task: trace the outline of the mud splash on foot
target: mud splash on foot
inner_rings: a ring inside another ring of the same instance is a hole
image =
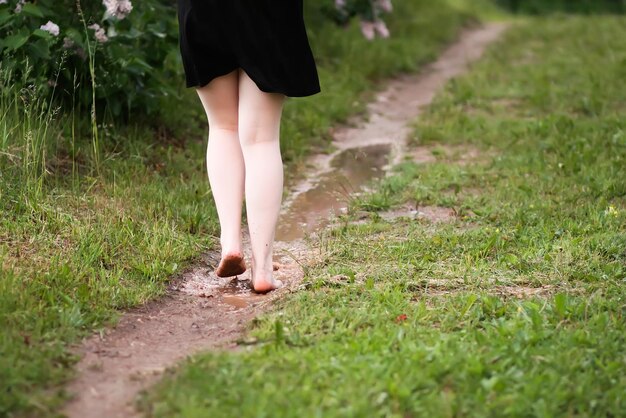
[[[303,266],[311,262],[315,254],[301,237],[325,226],[330,213],[342,208],[342,199],[356,192],[370,180],[382,176],[387,165],[400,162],[406,139],[412,129],[408,124],[430,103],[438,90],[451,78],[465,71],[469,63],[479,58],[486,46],[497,39],[506,27],[500,24],[494,24],[465,32],[459,41],[446,50],[437,61],[420,74],[400,76],[389,82],[388,86],[368,108],[369,121],[359,121],[352,127],[341,127],[336,131],[333,145],[337,152],[312,157],[311,162],[315,168],[306,173],[305,179],[294,187],[285,203],[278,234],[280,241],[275,246],[276,262],[280,265],[275,275],[286,284],[283,288],[265,295],[255,295],[248,290],[247,271],[242,277],[223,279],[216,277],[213,272],[219,261],[219,253],[206,254],[202,261],[174,280],[163,298],[126,312],[116,327],[90,337],[73,350],[82,358],[76,367],[77,378],[67,386],[67,391],[74,396],[62,412],[70,417],[129,417],[137,415],[133,402],[137,395],[159,379],[164,370],[188,356],[203,350],[231,347],[245,330],[251,319],[268,307],[273,301],[298,288],[304,273]]]

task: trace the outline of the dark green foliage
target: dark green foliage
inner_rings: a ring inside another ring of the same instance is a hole
[[[123,20],[105,15],[105,9],[101,2],[83,2],[71,0],[41,0],[35,3],[27,2],[18,13],[16,0],[0,6],[0,55],[3,69],[10,71],[16,82],[37,87],[39,96],[47,96],[55,89],[57,100],[63,104],[66,111],[72,109],[76,105],[89,110],[93,101],[92,87],[95,83],[95,96],[99,115],[105,110],[117,117],[136,109],[148,114],[155,112],[159,105],[156,97],[176,94],[177,86],[171,83],[172,77],[180,75],[181,71],[177,48],[177,29],[175,3],[162,0],[144,0],[134,3],[132,12]],[[96,41],[94,29],[88,27],[96,23],[104,29],[108,39],[105,43]],[[48,20],[59,26],[59,34],[54,36],[40,29]]]
[[[578,13],[622,13],[626,12],[626,1],[622,0],[496,0],[496,3],[516,13],[542,14],[555,12]]]

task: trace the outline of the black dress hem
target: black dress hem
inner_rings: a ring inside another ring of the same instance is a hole
[[[234,66],[224,71],[220,71],[203,78],[197,79],[197,81],[187,80],[186,85],[187,88],[201,88],[206,86],[216,78],[227,75],[238,69],[242,69],[248,75],[261,91],[268,93],[273,93],[282,94],[288,97],[307,97],[312,96],[321,92],[321,88],[310,90],[305,90],[295,91],[284,89],[269,87],[260,82],[256,76],[239,64],[238,66]]]

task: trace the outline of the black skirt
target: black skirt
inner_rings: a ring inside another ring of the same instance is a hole
[[[292,98],[317,94],[320,90],[318,74],[307,36],[303,16],[303,0],[178,0],[178,13],[180,36],[180,48],[185,74],[187,87],[200,87],[209,83],[212,79],[229,73],[238,68],[242,68],[263,92],[281,93]]]

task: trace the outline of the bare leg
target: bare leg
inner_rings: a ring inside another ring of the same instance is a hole
[[[206,160],[209,179],[217,209],[221,228],[220,242],[222,249],[222,260],[216,271],[217,276],[228,277],[240,274],[245,271],[245,265],[243,261],[241,230],[241,215],[244,193],[244,178],[245,174],[244,161],[238,134],[238,102],[239,76],[238,71],[234,71],[229,74],[212,80],[207,86],[197,89],[198,94],[206,112],[210,129]]]
[[[245,184],[246,210],[252,250],[252,281],[254,290],[258,292],[267,292],[280,286],[281,282],[274,279],[272,261],[274,237],[282,200],[283,184],[283,166],[279,143],[280,125],[284,96],[280,94],[271,94],[262,92],[244,71],[240,70],[239,89],[239,135],[245,163]]]

